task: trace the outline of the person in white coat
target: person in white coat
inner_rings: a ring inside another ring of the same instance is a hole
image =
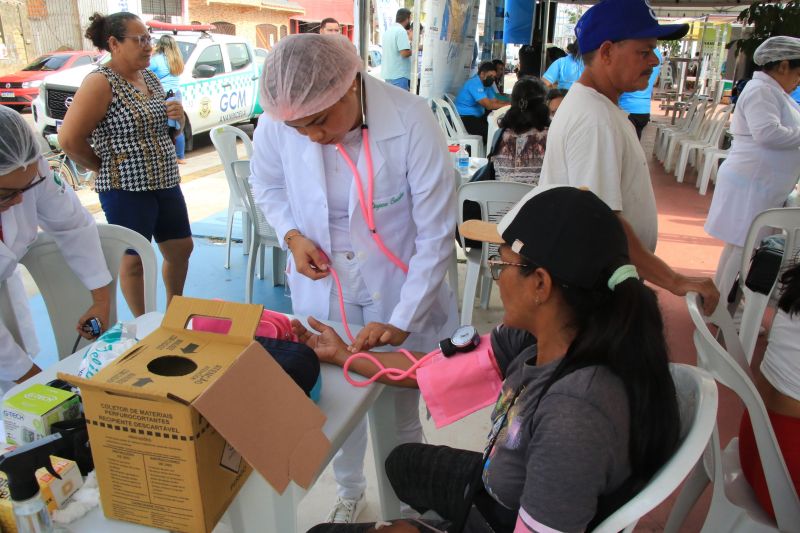
[[[32,361],[36,341],[26,295],[17,267],[19,262],[36,238],[40,227],[53,236],[71,268],[92,294],[93,303],[79,319],[75,330],[87,339],[91,336],[80,327],[88,318],[97,317],[105,330],[108,324],[110,305],[110,292],[108,286],[111,279],[101,248],[95,221],[83,207],[73,190],[52,173],[47,161],[40,155],[40,149],[34,133],[18,113],[4,106],[0,106],[0,186],[0,282],[5,283],[25,346],[20,346],[0,318],[0,381],[20,383],[41,370]]]
[[[763,70],[756,72],[739,97],[731,126],[733,140],[729,155],[720,167],[714,194],[705,226],[706,233],[726,243],[719,260],[715,281],[722,295],[728,295],[742,264],[743,248],[751,223],[758,214],[767,209],[781,207],[796,184],[800,175],[800,106],[789,96],[800,82],[800,38],[779,36],[767,39],[755,51],[754,60]]]
[[[453,253],[456,217],[455,177],[445,140],[425,100],[365,75],[362,63],[351,43],[345,37],[305,34],[283,38],[267,57],[261,80],[261,101],[265,111],[255,131],[250,178],[255,200],[291,253],[287,268],[294,314],[341,322],[340,297],[344,304],[348,324],[365,325],[349,347],[353,352],[387,344],[428,352],[454,331],[458,321],[455,297],[445,278]],[[339,497],[328,521],[353,522],[361,508],[365,486],[363,463],[366,446],[366,422],[359,424],[333,462]],[[420,442],[423,437],[418,412],[418,392],[397,392],[398,439],[402,442]],[[329,264],[337,272],[342,286],[341,295],[330,274]],[[374,212],[374,232],[370,230],[370,204]],[[369,194],[371,172],[374,189]],[[382,252],[379,238],[387,250]]]

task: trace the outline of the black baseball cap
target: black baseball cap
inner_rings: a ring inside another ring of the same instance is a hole
[[[580,52],[584,54],[594,51],[605,41],[616,42],[629,39],[646,39],[655,38],[659,40],[672,40],[679,39],[686,35],[689,29],[689,24],[674,24],[660,25],[652,8],[647,0],[602,0],[585,12],[576,24],[575,31]]]
[[[535,188],[527,194],[496,224],[479,220],[469,220],[460,225],[460,232],[466,238],[489,243],[506,244],[515,252],[523,256],[536,265],[545,268],[551,275],[567,285],[590,289],[607,286],[608,279],[618,267],[629,263],[628,244],[622,225],[617,216],[600,198],[590,191],[562,185],[549,185]]]

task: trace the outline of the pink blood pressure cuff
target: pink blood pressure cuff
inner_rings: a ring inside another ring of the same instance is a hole
[[[489,334],[481,336],[479,345],[470,352],[457,354],[447,358],[438,350],[432,354],[430,360],[416,370],[417,383],[437,428],[448,425],[478,410],[495,403],[501,391],[503,380],[492,350]]]

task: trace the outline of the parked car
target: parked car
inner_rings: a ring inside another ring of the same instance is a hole
[[[191,25],[180,25],[173,31],[168,31],[176,40],[186,65],[180,79],[180,84],[186,120],[186,151],[192,150],[194,134],[206,132],[218,125],[242,123],[255,120],[260,113],[257,100],[259,71],[253,47],[241,37],[213,33],[200,29],[209,27],[197,25],[194,31],[185,30]],[[33,103],[34,120],[38,131],[43,135],[56,133],[77,90],[86,76],[94,70],[95,66],[86,66],[47,77],[40,89],[40,93]],[[170,25],[160,23],[162,30],[151,31],[154,42],[169,29]]]
[[[40,86],[45,78],[52,73],[83,65],[90,65],[100,56],[100,52],[80,51],[62,51],[43,55],[19,71],[12,74],[0,76],[0,104],[15,108],[20,111],[30,106],[34,98],[38,95]]]

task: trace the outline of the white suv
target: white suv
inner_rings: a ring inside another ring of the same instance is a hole
[[[219,124],[232,124],[254,120],[261,111],[257,101],[259,72],[255,53],[251,45],[240,37],[202,32],[171,32],[176,40],[183,56],[185,67],[180,79],[180,84],[186,118],[186,151],[192,150],[193,134],[209,131]],[[34,119],[38,131],[44,136],[57,132],[75,93],[85,77],[95,69],[95,65],[86,65],[48,76],[40,88],[39,95],[32,103]],[[162,31],[152,31],[154,40],[166,33]]]

